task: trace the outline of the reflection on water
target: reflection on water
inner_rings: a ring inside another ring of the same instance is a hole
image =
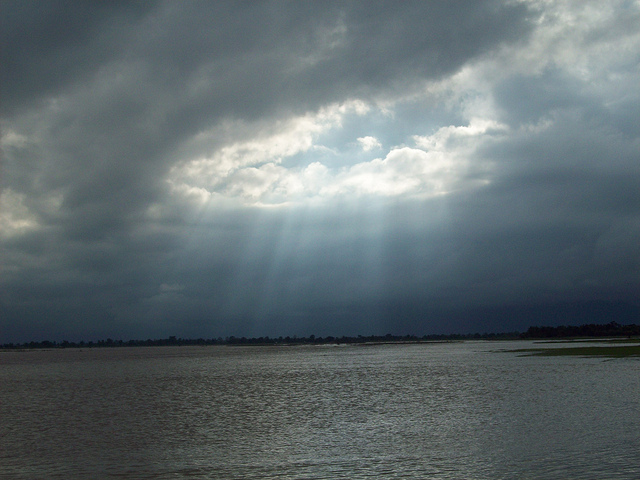
[[[636,358],[609,360],[569,357],[523,357],[494,350],[523,347],[523,343],[470,342],[451,344],[384,345],[340,347],[176,347],[0,352],[0,478],[23,479],[45,478],[262,479],[410,478],[467,479],[640,479],[640,363]]]

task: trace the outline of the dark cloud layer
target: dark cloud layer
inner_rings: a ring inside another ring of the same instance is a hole
[[[185,336],[431,333],[522,330],[534,323],[639,322],[640,151],[638,73],[640,51],[639,8],[622,2],[594,2],[589,11],[570,2],[557,6],[526,2],[2,2],[1,69],[2,184],[0,238],[0,341]]]

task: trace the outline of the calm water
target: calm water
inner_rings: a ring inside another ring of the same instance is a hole
[[[604,359],[561,357],[523,357],[494,350],[526,347],[525,342],[470,342],[451,344],[391,345],[339,347],[188,347],[90,349],[0,353],[0,478],[13,479],[142,479],[364,479],[640,479],[640,361],[636,359]]]

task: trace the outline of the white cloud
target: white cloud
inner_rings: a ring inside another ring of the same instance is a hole
[[[247,157],[233,154],[224,168],[209,159],[211,169],[200,169],[202,162],[193,161],[186,165],[179,184],[174,174],[174,192],[190,196],[201,203],[222,197],[242,199],[245,204],[264,205],[305,201],[311,199],[350,195],[373,195],[386,197],[404,195],[425,197],[445,194],[459,189],[487,183],[490,165],[473,159],[475,150],[489,140],[499,138],[504,134],[506,127],[492,120],[475,118],[467,125],[442,127],[432,135],[412,137],[415,147],[401,146],[391,149],[384,158],[377,158],[347,167],[329,167],[317,161],[303,167],[282,165],[282,159],[300,151],[308,151],[321,145],[314,144],[315,139],[312,133],[320,130],[319,123],[310,121],[308,116],[288,132],[223,149],[212,157],[220,160],[231,150],[248,152]],[[358,138],[360,143],[367,146],[381,145],[373,136]],[[337,113],[330,124],[340,124],[340,117]],[[301,132],[305,134],[304,140],[292,138]]]
[[[30,211],[25,202],[26,198],[25,195],[17,193],[6,187],[0,194],[0,237],[8,238],[17,235],[22,234],[38,227],[38,220],[36,215]]]
[[[366,136],[357,138],[357,140],[365,152],[375,149],[378,149],[382,147],[381,143],[373,136]]]
[[[13,147],[22,147],[26,145],[29,139],[24,135],[20,134],[13,130],[9,129],[3,133],[0,137],[0,147],[4,148]]]
[[[239,196],[250,199],[255,200],[259,199],[269,193],[277,193],[278,189],[288,191],[287,184],[295,189],[295,185],[288,181],[287,169],[279,166],[274,163],[268,163],[258,167],[249,167],[238,170],[228,177],[229,186],[222,192],[232,196]]]
[[[266,131],[259,131],[245,139],[217,149],[210,155],[205,155],[176,164],[171,170],[168,179],[174,193],[187,194],[206,201],[207,193],[220,193],[254,200],[276,190],[289,194],[294,193],[302,188],[304,183],[291,178],[287,169],[279,166],[283,160],[308,151],[314,148],[323,149],[323,145],[316,145],[315,141],[319,135],[333,128],[340,127],[344,115],[364,115],[369,111],[369,107],[361,101],[351,101],[340,104],[335,104],[321,109],[315,113],[311,113],[284,121],[272,126]],[[196,136],[195,143],[205,143],[202,138],[208,135],[201,132]]]
[[[616,83],[623,84],[625,89],[633,88],[628,81],[630,76],[637,79],[640,44],[640,3],[623,0],[611,1],[562,1],[532,0],[527,3],[542,12],[531,35],[523,41],[505,45],[491,55],[469,64],[462,69],[456,77],[457,87],[468,91],[485,92],[503,79],[516,75],[533,76],[539,75],[547,69],[559,69],[580,81],[585,89],[599,90],[606,84]],[[448,84],[449,78],[440,83]]]
[[[474,151],[485,141],[501,134],[505,128],[494,121],[475,119],[468,125],[443,127],[431,136],[413,136],[417,148],[401,147],[392,149],[385,158],[360,163],[342,171],[335,176],[331,185],[324,189],[324,193],[337,194],[351,193],[360,194],[390,196],[404,195],[429,196],[445,194],[455,190],[487,182],[488,164],[481,165],[479,160],[474,160]],[[486,176],[478,176],[478,172],[482,172]]]

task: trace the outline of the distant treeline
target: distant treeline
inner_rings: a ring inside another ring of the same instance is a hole
[[[595,324],[588,324],[577,326],[559,326],[555,327],[543,326],[531,326],[525,333],[521,334],[521,338],[556,338],[579,337],[623,337],[640,336],[640,325],[631,324],[625,325],[621,325],[615,322],[601,325]]]
[[[601,325],[595,324],[588,324],[577,326],[532,326],[526,332],[458,334],[425,335],[420,337],[413,335],[394,335],[390,334],[365,336],[319,337],[313,335],[306,337],[289,336],[283,337],[228,337],[188,339],[172,336],[162,339],[132,340],[124,341],[109,338],[105,340],[72,342],[65,340],[60,342],[48,341],[2,344],[0,348],[7,349],[70,348],[134,347],[139,346],[187,346],[224,345],[299,345],[387,343],[475,340],[494,340],[579,337],[623,337],[640,336],[640,326],[635,324],[621,325],[615,322]]]
[[[402,336],[387,334],[383,336],[372,335],[368,336],[317,337],[313,335],[306,337],[289,336],[283,337],[268,337],[268,336],[253,338],[231,336],[206,339],[202,338],[194,339],[178,338],[174,335],[164,339],[130,340],[126,341],[109,338],[105,340],[72,342],[65,340],[60,342],[48,341],[3,344],[0,348],[7,349],[72,348],[132,347],[141,346],[187,346],[224,345],[261,345],[346,344],[383,343],[394,343],[432,341],[451,341],[477,339],[514,339],[520,336],[519,331],[509,333],[490,333],[431,335],[426,335],[419,337],[415,335],[406,335]]]

